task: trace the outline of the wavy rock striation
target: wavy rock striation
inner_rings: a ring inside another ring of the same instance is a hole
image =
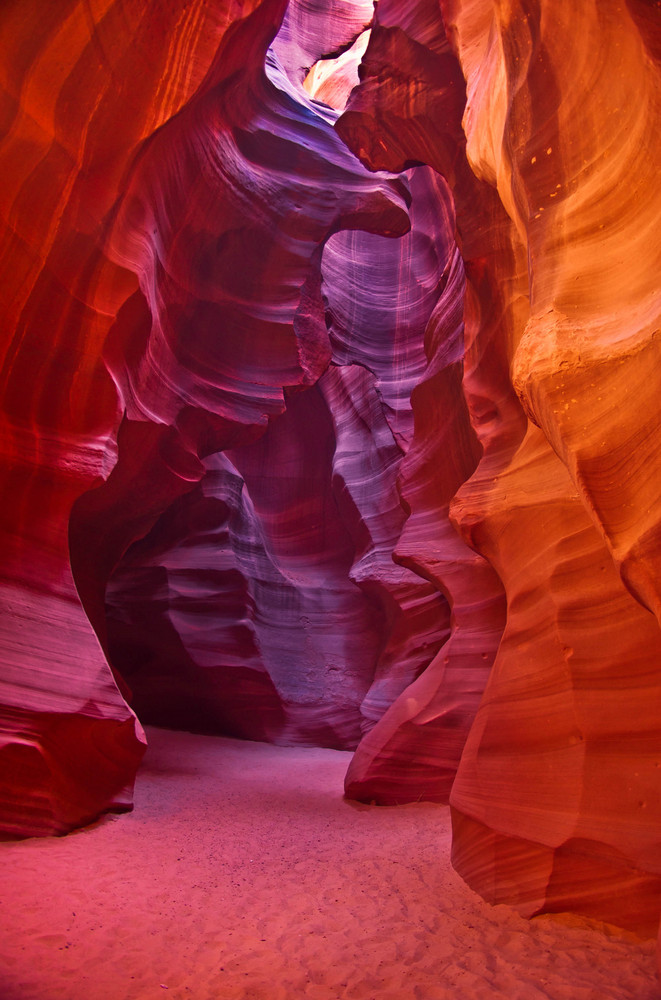
[[[469,157],[476,172],[493,182],[527,250],[530,294],[530,312],[508,346],[513,382],[531,421],[542,429],[531,428],[499,479],[478,498],[487,520],[479,527],[489,557],[500,571],[508,594],[508,623],[490,686],[465,753],[454,792],[457,867],[490,898],[514,897],[524,910],[569,908],[650,931],[658,919],[661,868],[653,832],[661,809],[658,775],[659,717],[659,632],[647,608],[654,610],[653,526],[657,501],[648,495],[659,459],[650,443],[650,412],[639,374],[643,365],[653,380],[658,301],[653,241],[643,259],[635,248],[658,213],[658,194],[646,166],[645,148],[658,134],[659,75],[647,54],[645,37],[625,7],[587,5],[570,33],[558,29],[571,16],[567,5],[505,20],[475,17],[449,3],[445,12],[467,80],[469,107],[465,121]],[[531,510],[531,480],[550,501],[535,517],[536,541],[522,564],[519,538],[509,548],[502,524],[513,506],[524,523]],[[504,813],[487,790],[497,759],[510,768]],[[623,197],[622,177],[629,177],[635,160],[644,220]],[[470,482],[456,504],[457,521],[474,512],[478,499]],[[500,707],[505,698],[522,713],[512,736],[513,706],[505,724]],[[479,66],[467,53],[487,44]]]
[[[648,494],[656,463],[647,397],[636,372],[653,369],[656,283],[647,255],[622,256],[622,232],[631,217],[615,185],[657,131],[658,75],[651,58],[649,23],[609,4],[608,19],[587,7],[569,59],[556,18],[543,6],[512,9],[506,18],[490,3],[442,3],[443,15],[466,82],[465,148],[458,134],[457,73],[433,30],[432,4],[383,3],[366,53],[362,80],[337,128],[363,159],[378,168],[400,169],[413,159],[430,163],[446,176],[453,191],[459,241],[467,273],[464,394],[483,455],[450,504],[451,516],[461,535],[498,573],[507,595],[507,623],[490,680],[453,786],[454,864],[486,898],[515,904],[525,913],[568,908],[650,932],[658,922],[660,880],[657,828],[659,817],[659,632],[652,615],[654,499]],[[645,220],[656,216],[656,187],[645,201]],[[649,229],[631,221],[633,244]],[[641,86],[645,101],[634,101],[628,87]],[[610,89],[613,59],[618,68],[618,85]],[[640,183],[645,192],[648,174],[643,167]],[[627,542],[619,546],[613,524]],[[582,56],[585,37],[593,42]]]
[[[8,126],[2,150],[7,178],[3,256],[9,274],[4,375],[5,463],[3,602],[7,665],[3,673],[4,826],[12,832],[44,833],[67,829],[109,807],[128,807],[132,778],[143,748],[142,732],[103,659],[108,647],[104,601],[107,581],[129,544],[149,531],[158,517],[205,476],[204,456],[262,434],[270,417],[285,410],[284,391],[316,381],[331,357],[320,291],[320,251],[330,233],[349,225],[395,234],[408,229],[403,186],[363,171],[322,118],[316,119],[264,77],[264,58],[285,10],[284,1],[221,6],[171,5],[167,13],[135,14],[117,2],[96,22],[75,2],[44,19],[35,8],[5,9],[5,38],[13,38],[4,81]],[[82,770],[75,763],[87,748],[91,764]],[[324,194],[324,183],[338,192],[330,201]]]
[[[99,354],[114,313],[136,286],[135,276],[111,264],[103,252],[105,227],[127,168],[142,142],[181,108],[202,81],[231,18],[229,4],[207,11],[205,3],[175,4],[151,16],[119,0],[95,15],[86,3],[68,2],[46,9],[38,3],[3,5],[2,19],[2,195],[1,265],[3,270],[2,405],[2,636],[4,652],[0,717],[1,751],[0,806],[5,830],[22,833],[59,832],[86,821],[106,807],[128,808],[133,777],[145,745],[140,727],[120,695],[77,596],[70,569],[67,532],[73,502],[111,468],[119,402]],[[245,3],[244,14],[257,5]]]
[[[396,559],[437,587],[450,603],[452,633],[422,674],[398,699],[360,745],[347,775],[347,795],[389,804],[426,798],[446,802],[466,738],[474,717],[504,625],[502,586],[486,561],[463,544],[448,519],[449,504],[456,490],[474,469],[481,452],[462,390],[464,265],[454,240],[455,220],[450,192],[439,176],[435,204],[429,208],[437,231],[446,233],[437,301],[428,319],[425,334],[426,365],[410,397],[416,430],[402,468],[400,489],[410,514],[396,548]],[[411,162],[425,161],[452,180],[463,169],[464,185],[477,208],[476,182],[462,157],[463,143],[460,122],[464,89],[460,73],[431,4],[419,17],[397,23],[398,9],[391,4],[379,5],[362,68],[362,80],[336,127],[345,140],[372,168],[401,171]],[[449,98],[449,110],[442,105]]]
[[[119,216],[117,240],[140,274],[144,298],[120,314],[105,354],[128,406],[129,435],[125,459],[120,442],[118,465],[105,486],[83,500],[73,515],[81,556],[94,574],[112,557],[89,547],[94,523],[121,515],[121,531],[128,527],[136,478],[131,474],[132,438],[151,416],[180,431],[176,440],[196,456],[223,449],[230,465],[206,459],[206,472],[191,465],[188,480],[204,477],[201,488],[181,487],[191,491],[155,522],[148,537],[131,548],[113,576],[107,599],[110,655],[118,671],[129,678],[143,718],[162,723],[214,728],[279,741],[355,747],[361,735],[361,704],[376,672],[384,690],[362,713],[369,721],[425,666],[447,630],[447,606],[437,591],[405,569],[392,566],[391,553],[404,517],[394,485],[408,403],[406,391],[389,376],[387,359],[380,359],[381,379],[366,375],[375,348],[360,343],[366,319],[355,316],[340,330],[347,304],[332,288],[350,270],[368,269],[382,281],[396,277],[410,251],[385,238],[409,229],[407,187],[368,171],[351,156],[330,125],[284,72],[276,39],[267,72],[243,83],[240,106],[230,53],[221,60],[232,86],[221,85],[163,129],[138,166]],[[435,258],[420,265],[419,320],[408,318],[402,367],[420,367],[425,322],[436,296]],[[363,311],[396,309],[396,284],[363,306]],[[378,330],[382,343],[403,335],[396,318]],[[382,583],[365,565],[378,559],[394,579]],[[342,229],[372,229],[374,236],[342,237]],[[199,536],[197,524],[202,502],[210,518]],[[99,545],[118,551],[117,540],[106,534]],[[202,163],[209,148],[220,150],[217,162]],[[245,708],[257,685],[264,701]],[[161,470],[147,468],[148,474],[168,488]],[[223,551],[229,568],[211,569]],[[214,615],[201,641],[200,620]],[[339,335],[341,358],[329,369]],[[152,637],[157,623],[164,642],[154,645]],[[351,568],[364,544],[362,569]],[[140,496],[142,523],[148,512]],[[398,307],[411,313],[412,301]]]

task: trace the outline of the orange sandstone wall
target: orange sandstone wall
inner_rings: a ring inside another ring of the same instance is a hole
[[[486,493],[481,490],[483,549],[504,580],[510,613],[491,682],[465,752],[452,800],[455,814],[455,864],[489,898],[512,898],[525,910],[570,908],[653,931],[658,915],[660,865],[657,833],[659,808],[659,634],[651,612],[656,612],[659,458],[652,428],[658,425],[658,240],[653,233],[660,203],[653,165],[658,137],[660,78],[645,28],[627,7],[608,4],[522,6],[514,10],[481,4],[482,16],[449,3],[443,11],[467,80],[466,148],[474,172],[493,183],[526,248],[530,305],[524,326],[515,331],[508,348],[512,382],[531,423],[524,441]],[[474,508],[477,483],[468,482],[454,504],[460,530]],[[524,524],[530,524],[526,552],[520,544]],[[471,57],[481,47],[480,66]]]
[[[357,153],[375,166],[398,169],[410,159],[430,162],[447,177],[454,193],[458,238],[467,272],[464,393],[483,452],[478,466],[456,492],[449,513],[463,539],[495,568],[507,594],[507,621],[491,675],[451,792],[455,831],[453,858],[460,873],[488,899],[516,904],[527,915],[547,909],[573,909],[653,933],[659,912],[660,692],[655,556],[659,474],[655,433],[658,422],[658,188],[655,177],[659,84],[652,27],[639,6],[542,4],[442,3],[446,31],[466,83],[466,107],[457,108],[457,78],[430,31],[433,4],[382,4],[366,55],[364,77],[338,127]],[[447,142],[461,115],[466,144]]]

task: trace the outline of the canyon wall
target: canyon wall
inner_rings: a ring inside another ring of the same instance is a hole
[[[379,4],[272,0],[174,4],[149,14],[121,0],[90,6],[72,0],[47,15],[35,1],[3,7],[3,368],[3,517],[0,813],[3,831],[21,835],[64,832],[111,808],[127,808],[144,741],[139,721],[280,742],[356,749],[345,783],[348,796],[385,805],[423,799],[452,803],[455,867],[487,900],[515,904],[524,914],[569,909],[655,934],[661,902],[661,694],[659,612],[659,185],[660,19],[655,4],[548,0],[380,0]]]
[[[466,109],[456,100],[460,86],[445,40],[432,33],[435,4],[405,5],[384,0],[363,61],[362,79],[338,125],[345,140],[374,169],[400,170],[414,160],[429,163],[448,179],[454,195],[458,242],[466,269],[464,394],[482,450],[480,462],[451,498],[450,517],[464,541],[487,559],[506,589],[507,618],[495,663],[453,785],[454,864],[469,883],[491,901],[509,902],[528,915],[544,910],[571,909],[654,933],[659,912],[659,642],[654,543],[658,514],[657,406],[647,394],[658,396],[658,240],[653,233],[659,198],[654,169],[660,87],[650,17],[616,5],[584,5],[577,28],[574,9],[539,4],[443,3],[445,31],[466,83]]]

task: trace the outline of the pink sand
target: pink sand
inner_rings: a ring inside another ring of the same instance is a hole
[[[342,799],[342,782],[351,754],[327,750],[295,749],[149,729],[150,748],[136,786],[136,809],[64,838],[1,844],[0,1000],[293,1000],[491,1000],[656,1000],[661,995],[655,973],[654,943],[575,917],[543,917],[527,922],[506,906],[487,906],[450,868],[450,810],[427,803],[386,809],[354,804]]]

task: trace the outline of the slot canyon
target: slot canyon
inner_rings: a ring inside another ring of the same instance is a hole
[[[348,853],[354,824],[376,839],[407,824],[411,871],[416,867],[416,821],[434,845],[436,816],[444,816],[451,890],[503,919],[643,950],[649,980],[637,987],[499,987],[498,979],[433,987],[342,984],[168,988],[176,1000],[376,999],[647,1000],[660,994],[652,960],[661,912],[661,180],[661,0],[109,0],[5,0],[0,7],[1,318],[0,851],[7,862],[61,857],[72,867],[84,845],[145,822],[133,786],[150,773],[165,801],[188,759],[238,775],[274,755],[284,770],[270,781],[287,797],[287,764],[338,782],[330,805]],[[0,968],[0,1000],[144,1000],[168,987],[24,987]],[[219,778],[215,845],[222,858],[225,818],[239,809]],[[171,829],[195,839],[193,779]]]

